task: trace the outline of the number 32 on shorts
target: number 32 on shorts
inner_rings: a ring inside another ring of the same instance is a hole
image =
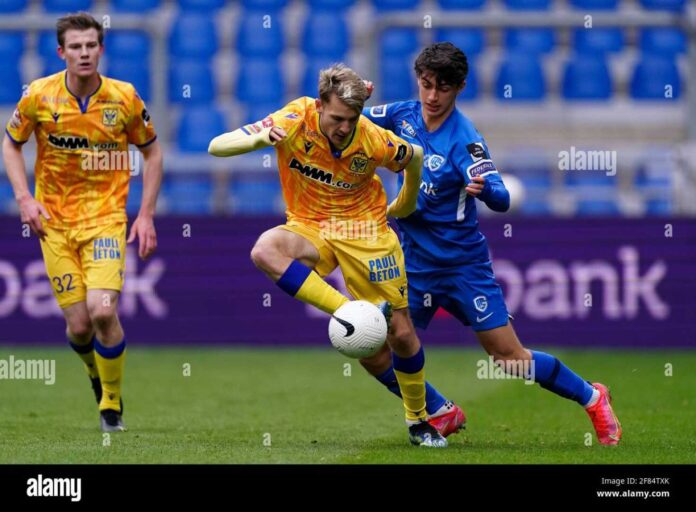
[[[73,274],[68,273],[60,277],[56,276],[51,279],[55,286],[56,293],[62,293],[65,291],[71,291],[75,289],[72,283],[73,279]]]

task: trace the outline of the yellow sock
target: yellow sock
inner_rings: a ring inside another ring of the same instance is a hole
[[[422,345],[416,354],[409,357],[401,357],[394,353],[392,355],[394,370],[399,386],[402,397],[406,415],[406,421],[410,424],[427,419],[426,404],[426,394],[424,365],[425,361]]]
[[[78,344],[69,336],[69,342],[71,347],[83,361],[85,369],[91,379],[97,378],[99,375],[95,360],[94,343],[94,337],[88,344]]]
[[[120,412],[121,386],[126,353],[126,344],[124,339],[120,344],[114,347],[104,347],[97,339],[95,343],[95,349],[96,353],[95,358],[102,386],[102,398],[99,406],[99,410],[111,409]]]
[[[425,383],[425,374],[424,369],[414,373],[406,373],[394,370],[397,379],[402,397],[405,410],[406,422],[416,422],[427,419],[426,404],[425,398],[426,394]]]
[[[301,301],[312,305],[325,312],[331,314],[342,305],[350,300],[322,279],[318,274],[295,259],[290,265],[281,278],[276,283],[280,288]]]

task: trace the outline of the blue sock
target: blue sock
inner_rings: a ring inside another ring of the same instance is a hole
[[[531,351],[532,357],[534,364],[534,379],[540,386],[553,392],[560,396],[573,400],[584,406],[588,403],[592,396],[593,392],[593,387],[561,362],[555,357],[545,353],[537,351]]]
[[[428,414],[433,414],[443,406],[446,402],[446,398],[439,393],[431,384],[426,381],[426,410]],[[394,371],[394,367],[390,365],[390,368],[382,374],[375,378],[384,385],[391,392],[400,398],[401,398],[400,389]]]
[[[295,296],[312,271],[311,269],[297,260],[293,260],[284,273],[276,283],[280,288],[291,296]]]

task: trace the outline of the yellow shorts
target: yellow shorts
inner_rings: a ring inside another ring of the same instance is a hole
[[[323,236],[320,230],[296,222],[292,222],[279,227],[299,235],[311,242],[319,252],[320,258],[314,269],[323,278],[340,266],[347,289],[354,298],[376,303],[386,300],[390,302],[394,309],[408,308],[408,291],[403,252],[398,237],[390,228],[386,233],[365,239],[353,239],[336,237],[330,238]]]
[[[120,291],[123,284],[125,269],[125,256],[126,222],[89,228],[57,229],[44,225],[47,236],[40,242],[48,276],[51,282],[52,288],[60,307],[65,308],[78,302],[86,301],[86,289],[104,289]]]

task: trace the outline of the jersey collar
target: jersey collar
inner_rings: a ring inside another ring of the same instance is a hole
[[[63,82],[65,88],[68,93],[75,98],[78,104],[82,114],[86,113],[89,105],[89,100],[100,91],[103,82],[102,78],[100,74],[98,74],[99,80],[99,84],[95,90],[86,97],[84,103],[80,99],[80,98],[71,91],[68,86],[67,79],[67,69],[64,73],[64,77]]]

